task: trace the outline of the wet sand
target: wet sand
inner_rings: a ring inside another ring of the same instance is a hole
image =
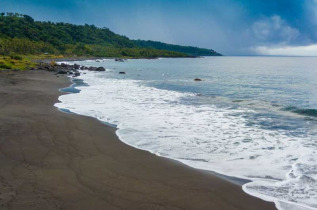
[[[26,72],[0,72],[0,205],[0,209],[24,210],[33,209],[43,210],[58,209],[74,210],[131,209],[248,209],[268,210],[275,209],[274,203],[269,203],[248,195],[242,191],[241,187],[218,177],[202,171],[193,169],[175,161],[156,156],[147,152],[136,149],[122,143],[115,134],[115,129],[108,127],[97,120],[92,118],[60,112],[53,106],[61,93],[58,89],[70,85],[69,79],[63,76],[58,77],[51,73],[42,71],[30,71]]]

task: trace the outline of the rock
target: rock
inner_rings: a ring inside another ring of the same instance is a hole
[[[74,75],[75,77],[80,76],[80,73],[79,72],[75,72]]]
[[[60,70],[56,73],[61,74],[67,74],[67,71],[63,70]]]
[[[195,78],[194,81],[201,81],[203,80],[199,78]]]
[[[77,70],[78,69],[80,68],[80,65],[76,64],[75,65],[74,63],[73,68]]]
[[[105,71],[105,68],[103,67],[100,67],[96,68],[96,71]]]
[[[60,66],[64,68],[68,67],[68,65],[64,63],[63,64],[62,62]]]
[[[124,72],[119,72],[119,74],[127,74]]]
[[[115,58],[115,61],[120,62],[124,62],[124,60],[120,58]]]
[[[45,69],[44,70],[50,71],[50,72],[55,70],[51,67],[45,66]]]
[[[88,68],[88,70],[93,71],[94,71],[98,68],[94,67],[92,67],[92,66]]]
[[[65,68],[70,70],[74,69],[74,65],[69,65]]]

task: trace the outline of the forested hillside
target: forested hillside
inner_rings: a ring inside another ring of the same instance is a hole
[[[218,53],[213,50],[188,46],[184,46],[169,44],[164,43],[160,42],[154,41],[135,40],[136,45],[143,48],[151,48],[163,50],[167,50],[179,52],[184,53],[188,55],[195,56],[220,56],[222,55]]]
[[[0,54],[4,55],[17,54],[39,54],[43,53],[85,56],[108,57],[181,57],[207,55],[216,55],[215,51],[191,47],[185,47],[174,45],[170,45],[158,42],[142,41],[141,40],[135,41],[123,36],[114,33],[107,28],[98,28],[93,25],[77,25],[66,23],[59,23],[35,21],[31,16],[14,13],[0,13]]]

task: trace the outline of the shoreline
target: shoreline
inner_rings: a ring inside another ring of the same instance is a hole
[[[152,154],[158,157],[165,158],[163,159],[167,159],[170,161],[175,161],[180,164],[183,164],[184,166],[192,168],[196,170],[199,170],[211,175],[216,176],[229,182],[237,185],[242,187],[243,185],[247,183],[252,182],[251,180],[227,175],[219,173],[218,172],[205,169],[200,169],[193,167],[190,166],[184,163],[179,160],[166,157],[155,154],[150,152]],[[70,78],[70,80],[71,84],[67,87],[63,88],[60,88],[59,91],[64,94],[75,94],[79,93],[78,89],[75,88],[78,86],[85,85],[89,85],[85,83],[83,79],[74,78]],[[96,118],[93,119],[96,119],[101,123],[115,130],[113,131],[115,132],[118,130],[117,125],[114,125],[109,123],[105,121],[102,121]],[[66,109],[57,108],[58,110],[67,114],[72,114],[81,116],[81,115]],[[149,152],[149,151],[130,145],[120,139],[118,135],[116,133],[118,140],[119,140],[125,144],[138,150]],[[80,80],[79,84],[73,80]]]
[[[179,163],[194,169],[203,171],[208,174],[208,173],[228,181],[234,184],[238,185],[242,187],[243,185],[247,183],[252,182],[252,180],[226,175],[215,171],[204,169],[199,169],[188,165],[179,160],[171,158],[158,155],[150,152],[150,153],[158,157],[164,158],[169,160],[171,161],[175,161]],[[64,94],[75,94],[79,93],[79,90],[75,88],[83,85],[85,86],[89,84],[85,83],[83,79],[74,78],[70,78],[70,80],[71,84],[67,87],[63,88],[60,88],[59,91]],[[109,122],[98,120],[100,119],[94,118],[95,119],[96,119],[101,123],[108,127],[113,128],[115,132],[118,130],[117,125],[111,124]],[[58,110],[67,114],[73,114],[81,116],[81,115],[66,109],[59,108],[57,107]],[[119,140],[127,145],[132,147],[138,150],[149,152],[150,151],[144,150],[142,149],[128,144],[119,138],[118,134],[117,136]],[[73,80],[80,80],[80,82],[77,82]]]
[[[219,56],[215,56],[212,55],[208,56],[195,56],[177,57],[140,57],[136,58],[130,57],[84,57],[86,56],[80,57],[74,57],[56,58],[48,58],[38,59],[34,59],[34,62],[39,63],[50,63],[51,61],[60,62],[74,62],[79,61],[94,60],[111,59],[115,59],[134,60],[142,60],[140,59],[150,60],[164,58],[176,58],[174,59],[181,58],[195,58],[214,57],[221,57],[224,55]]]
[[[34,206],[51,209],[119,209],[123,208],[136,209],[247,209],[275,209],[274,204],[263,201],[244,193],[240,186],[233,184],[206,171],[197,170],[178,162],[131,147],[119,140],[115,133],[115,129],[103,124],[99,120],[89,117],[73,114],[65,114],[53,106],[61,92],[58,89],[71,85],[68,78],[62,76],[58,77],[51,73],[44,71],[31,71],[27,72],[8,72],[0,73],[0,82],[3,87],[0,91],[1,96],[5,99],[0,104],[1,140],[1,152],[0,161],[4,167],[0,172],[1,182],[12,187],[0,189],[1,204],[12,209],[26,209],[26,207]]]

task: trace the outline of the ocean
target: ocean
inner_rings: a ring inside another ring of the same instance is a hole
[[[56,107],[75,113],[93,117],[118,128],[117,135],[126,144],[152,153],[179,161],[192,167],[216,172],[225,175],[250,180],[242,186],[244,192],[268,201],[273,201],[279,209],[317,209],[317,58],[311,57],[225,57],[140,59],[120,62],[109,59],[79,61],[74,63],[86,66],[105,67],[106,72],[81,71],[81,76],[73,79],[75,93],[60,96]],[[196,77],[203,81],[193,81]]]

